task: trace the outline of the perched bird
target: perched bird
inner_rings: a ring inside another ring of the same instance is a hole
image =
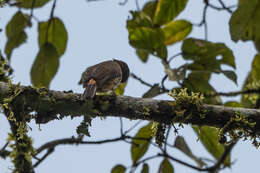
[[[128,65],[124,62],[119,60],[113,59],[113,60],[102,62],[98,64],[88,67],[83,73],[80,81],[79,84],[83,84],[83,88],[85,88],[85,90],[83,94],[83,99],[89,99],[94,97],[97,91],[98,92],[103,92],[114,91],[117,87],[120,84],[126,82],[129,76],[129,69]]]

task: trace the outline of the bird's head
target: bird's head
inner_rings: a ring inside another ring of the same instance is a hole
[[[130,72],[128,65],[124,62],[120,60],[114,59],[112,60],[116,62],[120,65],[122,72],[122,78],[121,82],[123,83],[126,82],[129,76]]]

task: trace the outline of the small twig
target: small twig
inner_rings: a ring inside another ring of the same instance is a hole
[[[209,6],[208,0],[204,0],[205,5],[203,10],[202,19],[200,23],[198,24],[192,24],[195,26],[202,27],[200,26],[204,25],[205,36],[205,40],[209,39],[208,38],[208,31],[206,17],[207,10]]]
[[[167,152],[167,143],[171,129],[171,125],[167,130],[164,143],[164,152]]]
[[[35,21],[39,23],[40,22],[40,18],[39,20],[36,16],[32,16],[32,17]]]
[[[0,151],[5,150],[8,145],[9,145],[9,141],[7,142],[6,143],[3,147],[2,147]]]
[[[94,141],[82,141],[82,138],[75,138],[75,137],[60,139],[51,141],[44,144],[36,150],[36,155],[37,155],[43,151],[43,150],[51,148],[54,148],[59,145],[71,144],[69,145],[76,144],[76,145],[83,144],[103,144],[107,143],[116,142],[122,140],[128,139],[143,140],[149,141],[152,139],[150,138],[141,138],[143,137],[138,138],[125,135],[122,135],[122,136],[115,138],[102,140]]]
[[[85,0],[88,2],[94,2],[101,1],[105,1],[103,0]]]
[[[166,92],[169,92],[168,88],[167,90],[166,88],[164,84],[164,83],[168,77],[168,75],[165,75],[162,80],[161,82],[162,90]]]
[[[206,15],[208,7],[208,5],[206,4],[203,11],[203,18],[201,24],[201,25],[204,24],[205,39],[206,41],[208,38],[208,30],[207,26]]]
[[[208,29],[207,22],[205,20],[204,27],[205,37],[204,35],[206,42],[208,39]]]
[[[200,157],[199,159],[204,162],[212,163],[215,164],[215,161],[208,158]]]
[[[54,0],[51,11],[50,15],[50,19],[52,19],[54,15],[54,11],[56,6],[56,0]]]
[[[242,91],[228,92],[229,93],[223,92],[218,92],[210,94],[204,94],[205,97],[209,97],[222,96],[231,97],[239,95],[250,94],[260,94],[260,88],[258,89],[249,89]]]
[[[143,120],[140,120],[132,126],[127,130],[123,133],[126,135],[127,134],[140,124],[142,121]]]
[[[121,117],[119,118],[120,122],[120,134],[123,135],[123,122]]]
[[[208,2],[208,6],[212,8],[212,9],[219,10],[217,11],[226,10],[220,7],[218,7],[209,3]]]
[[[136,4],[137,11],[140,11],[140,7],[138,1],[139,0],[135,0],[135,4]]]
[[[77,138],[73,137],[69,138],[55,140],[48,142],[43,145],[36,150],[36,154],[33,157],[37,159],[38,161],[32,166],[35,167],[39,165],[39,164],[51,154],[58,145],[71,144],[71,145],[74,144],[78,145],[79,144],[103,144],[112,142],[123,141],[130,144],[134,144],[132,140],[130,143],[127,139],[136,140],[142,140],[147,141],[154,145],[151,141],[152,138],[144,138],[140,137],[140,138],[129,136],[123,134],[119,137],[111,139],[96,141],[82,141],[82,138]],[[42,158],[39,159],[35,156],[37,155],[47,149],[47,151]],[[137,146],[139,145],[137,144],[136,144]]]
[[[128,1],[129,0],[124,0],[123,2],[119,2],[119,6],[120,5],[124,6]]]
[[[154,155],[141,160],[135,163],[133,166],[136,167],[142,163],[143,163],[149,160],[160,157],[160,155],[158,154],[156,155]]]
[[[32,23],[31,22],[32,16],[33,18],[33,13],[36,0],[33,0],[32,2],[30,16],[29,17],[28,24]]]
[[[168,154],[165,149],[163,150],[161,149],[163,153],[159,153],[156,155],[151,156],[137,162],[132,166],[135,167],[136,167],[142,163],[143,163],[149,160],[160,157],[165,157],[171,160],[187,167],[201,172],[208,172],[217,171],[224,162],[230,153],[232,149],[236,143],[238,141],[235,141],[225,148],[225,150],[223,154],[219,160],[216,164],[210,167],[203,168],[197,167],[183,161],[173,157]]]
[[[55,7],[56,7],[56,0],[54,0],[51,10],[51,11],[48,24],[47,27],[47,29],[45,37],[45,42],[49,41],[48,40],[48,34],[51,22],[52,18],[53,19]]]
[[[38,157],[33,155],[32,157],[36,160],[39,161],[41,159],[39,158]]]
[[[175,158],[171,156],[166,153],[162,154],[159,154],[159,156],[164,157],[166,157],[173,161],[174,161],[180,164],[195,170],[200,171],[207,171],[205,169],[197,167],[185,162]]]
[[[132,77],[140,82],[142,82],[140,83],[149,87],[153,87],[153,85],[146,82],[139,77],[137,76],[133,73],[131,73],[131,77]]]
[[[52,153],[54,152],[54,148],[49,148],[42,158],[41,158],[32,166],[35,168],[43,161]]]
[[[169,64],[174,58],[175,58],[182,55],[182,52],[181,52],[179,53],[178,53],[174,55],[171,57],[170,58],[168,61]]]
[[[172,126],[173,126],[175,135],[178,135],[178,131],[179,129],[175,127],[174,123]]]
[[[128,144],[133,145],[135,145],[137,148],[139,145],[140,144],[136,144],[136,143],[132,141],[128,141],[127,139],[122,140]]]
[[[222,0],[218,0],[221,5],[223,9],[227,10],[231,15],[233,12],[230,8],[229,6],[229,8],[225,6],[224,2]]]
[[[51,148],[54,148],[59,145],[70,144],[101,144],[113,142],[119,141],[125,138],[125,136],[120,136],[122,137],[112,138],[114,139],[109,139],[97,141],[83,141],[80,139],[74,137],[61,139],[51,141],[44,144],[36,150],[36,155],[42,152],[43,150]]]
[[[155,85],[153,85],[148,83],[143,80],[139,77],[137,76],[133,73],[131,73],[131,77],[132,77],[137,80],[142,84],[151,88]],[[168,92],[169,92],[169,90],[163,87],[159,87],[161,91],[160,90],[160,94],[162,94]],[[164,77],[165,79],[164,80],[168,77]],[[164,82],[163,80],[162,82]]]
[[[0,150],[0,157],[4,158],[10,154],[10,151],[6,150],[6,148],[9,144],[9,142],[7,142]]]
[[[237,142],[237,140],[233,142],[226,147],[224,152],[218,162],[213,166],[209,168],[207,168],[207,170],[213,173],[217,172],[220,168],[220,167],[225,161],[228,156]]]

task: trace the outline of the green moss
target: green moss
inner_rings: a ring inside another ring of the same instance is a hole
[[[188,120],[192,118],[195,115],[200,115],[199,118],[205,118],[205,113],[201,106],[204,98],[200,93],[195,93],[193,92],[189,93],[187,92],[187,88],[183,88],[185,89],[180,89],[180,92],[176,92],[176,90],[173,90],[175,91],[169,93],[170,96],[173,97],[174,101],[173,103],[168,103],[170,104],[174,107],[173,111],[176,113],[177,117],[176,116],[173,120],[173,124],[176,118],[183,118],[183,122]]]
[[[16,85],[16,86],[12,84],[10,80],[9,81],[9,91],[6,98],[3,99],[3,103],[1,106],[8,118],[9,122],[11,126],[12,133],[10,134],[9,135],[8,140],[10,143],[9,147],[12,149],[9,156],[14,165],[14,169],[15,168],[13,172],[31,172],[32,170],[32,161],[31,163],[32,156],[35,152],[35,151],[32,145],[32,141],[30,137],[27,136],[28,129],[27,128],[26,120],[26,116],[29,112],[24,109],[24,102],[17,102],[17,98],[24,90],[24,89],[20,87],[20,84]]]
[[[259,97],[259,94],[255,93],[257,94],[252,94],[252,93],[250,94],[246,94],[244,95],[244,99],[248,99],[251,103],[253,105],[255,105]],[[250,89],[248,90],[252,89],[255,89],[260,88],[260,81],[256,79],[254,80],[250,83],[246,85],[245,89]]]
[[[13,71],[10,67],[9,63],[6,59],[6,58],[3,57],[1,51],[0,52],[0,81],[7,82],[9,81],[9,77],[12,73]],[[1,8],[1,4],[6,1],[0,1],[0,6]]]
[[[144,106],[143,109],[144,113],[143,111],[144,115],[145,115],[149,116],[150,114],[150,109],[148,107]]]
[[[183,88],[185,89],[180,89],[180,92],[177,93],[175,89],[174,91],[169,93],[170,96],[174,98],[175,102],[173,103],[176,105],[181,105],[185,107],[186,105],[189,106],[191,104],[195,105],[199,107],[201,105],[204,98],[204,96],[202,94],[198,93],[191,92],[191,94],[190,95],[187,91],[187,88]]]
[[[158,122],[152,122],[151,131],[152,129],[153,136],[155,136],[157,132],[159,124]]]
[[[219,130],[219,135],[220,141],[222,141],[224,143],[229,143],[238,139],[242,139],[241,138],[245,140],[250,139],[255,147],[259,147],[260,145],[260,141],[258,140],[260,136],[253,131],[253,127],[254,128],[256,124],[255,122],[251,122],[247,119],[241,113],[237,112],[236,112],[234,116]],[[230,141],[226,142],[228,141],[226,140],[229,136]]]

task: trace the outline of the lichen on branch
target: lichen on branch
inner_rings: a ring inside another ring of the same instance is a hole
[[[88,115],[92,117],[122,117],[130,119],[135,119],[153,121],[167,124],[171,124],[173,119],[177,123],[181,123],[197,125],[205,125],[217,127],[222,127],[233,117],[238,113],[251,122],[255,122],[257,124],[250,129],[258,134],[260,131],[260,110],[256,109],[237,108],[204,104],[194,98],[199,98],[202,96],[191,95],[194,100],[183,104],[185,109],[191,109],[189,110],[184,110],[193,115],[183,121],[183,116],[177,116],[177,112],[181,110],[180,106],[175,101],[138,98],[126,96],[115,96],[111,95],[97,96],[94,99],[85,101],[81,99],[81,94],[70,92],[53,91],[53,90],[35,88],[28,86],[20,86],[22,90],[15,100],[16,104],[21,104],[31,113],[25,118],[31,119],[35,119],[37,123],[47,123],[55,119],[60,119],[67,116],[74,117]],[[7,96],[9,89],[8,83],[0,82],[0,103],[3,103],[3,99]]]

